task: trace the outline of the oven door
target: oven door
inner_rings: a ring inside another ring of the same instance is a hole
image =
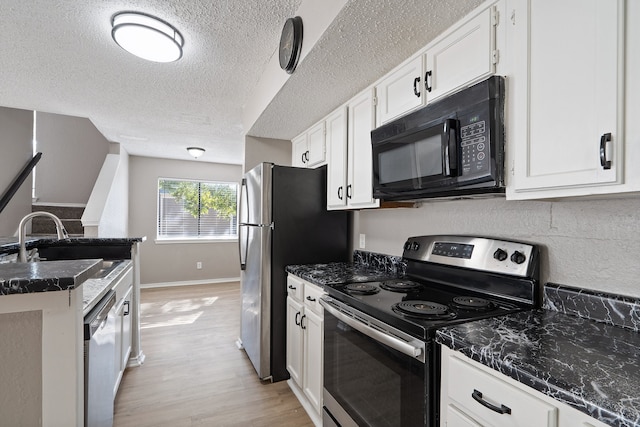
[[[328,296],[323,296],[320,301],[324,309],[324,426],[396,426],[401,427],[432,426],[435,418],[434,409],[433,381],[429,381],[430,361],[433,353],[427,344],[383,323]]]

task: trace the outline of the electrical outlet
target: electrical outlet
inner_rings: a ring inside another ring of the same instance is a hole
[[[359,234],[359,247],[360,249],[364,249],[365,247],[365,238],[366,238],[365,234]]]
[[[202,262],[198,261],[197,263],[196,261],[196,268],[198,269],[202,269]]]

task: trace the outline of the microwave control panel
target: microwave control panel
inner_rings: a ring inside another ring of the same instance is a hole
[[[490,148],[488,142],[489,138],[487,125],[484,119],[476,115],[470,118],[467,123],[461,123],[460,133],[461,141],[461,155],[460,157],[463,176],[472,175],[488,171],[490,168]]]

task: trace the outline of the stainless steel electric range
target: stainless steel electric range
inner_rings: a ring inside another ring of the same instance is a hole
[[[451,236],[423,236],[409,238],[404,246],[403,258],[407,265],[405,278],[378,282],[350,283],[329,287],[320,302],[325,309],[324,332],[324,426],[370,426],[435,427],[439,425],[440,362],[438,349],[434,339],[436,330],[441,327],[538,307],[540,303],[538,247],[527,243],[477,237]]]

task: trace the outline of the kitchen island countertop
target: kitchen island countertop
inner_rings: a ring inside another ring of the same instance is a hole
[[[76,288],[98,271],[100,267],[100,259],[86,259],[82,260],[71,260],[0,264],[0,296],[15,294],[24,294],[40,292],[62,291]]]
[[[640,335],[635,327],[627,327],[637,319],[625,319],[623,315],[638,316],[640,305],[626,297],[609,296],[566,287],[546,287],[545,292],[545,309],[533,310],[446,327],[437,332],[436,341],[561,402],[565,403],[611,426],[640,426]],[[583,311],[578,309],[583,301]]]

